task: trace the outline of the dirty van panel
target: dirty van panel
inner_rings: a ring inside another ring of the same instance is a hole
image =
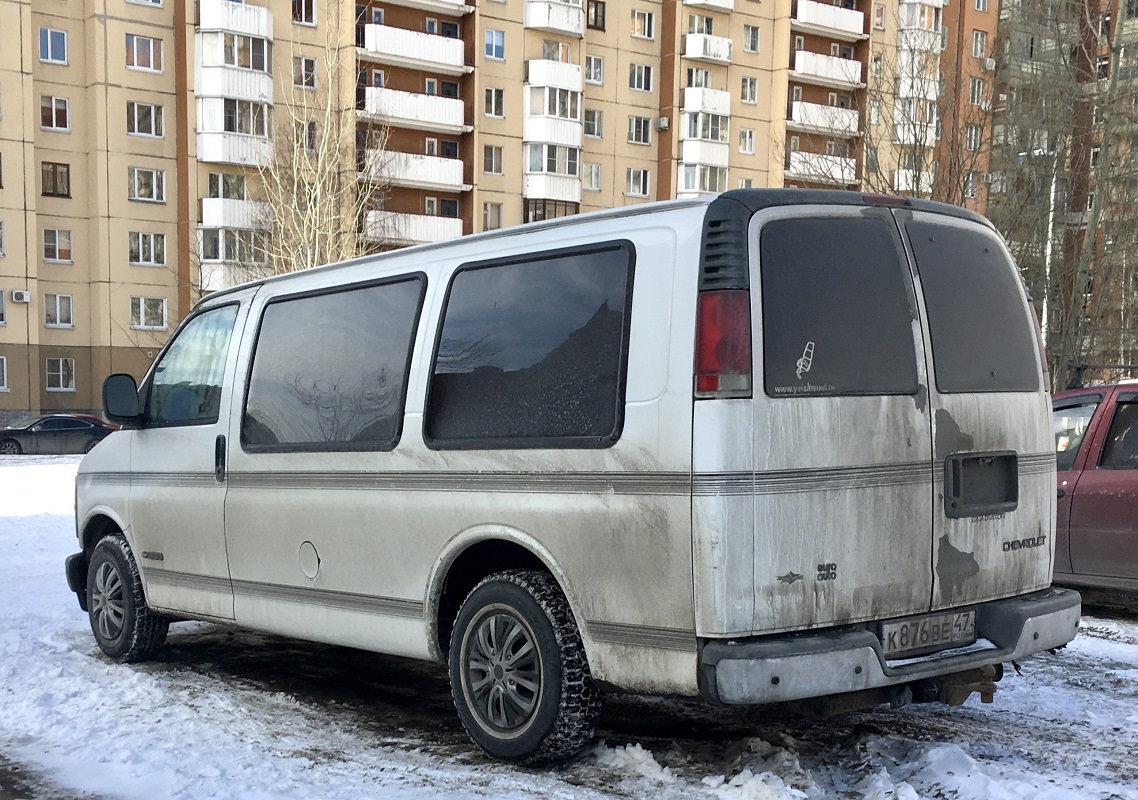
[[[753,291],[756,375],[754,460],[755,464],[754,630],[790,630],[926,612],[931,588],[931,423],[926,395],[924,348],[916,312],[912,280],[895,224],[885,210],[827,208],[757,215],[751,236],[758,239],[758,269]]]
[[[901,221],[913,253],[927,317],[934,375],[930,393],[937,489],[934,501],[934,573],[933,610],[1018,594],[1048,585],[1050,581],[1055,509],[1054,446],[1047,434],[1050,409],[1044,388],[1034,332],[1022,285],[1006,249],[995,234],[978,224],[915,212]]]

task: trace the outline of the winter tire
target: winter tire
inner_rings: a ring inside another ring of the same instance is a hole
[[[85,454],[90,452],[98,444],[100,440],[96,439],[92,439],[87,442],[84,447],[83,452]]]
[[[20,445],[17,441],[10,439],[6,439],[1,441],[0,442],[0,455],[18,455],[22,453],[22,449]]]
[[[129,662],[145,659],[165,641],[169,623],[167,619],[151,611],[146,604],[140,577],[134,557],[124,537],[114,533],[101,539],[94,549],[88,570],[87,583],[89,617],[92,631],[101,650],[110,657]]]
[[[489,575],[471,591],[459,610],[450,646],[449,667],[453,698],[461,720],[471,738],[490,756],[507,761],[528,764],[559,762],[575,754],[590,742],[601,707],[601,696],[592,681],[580,636],[566,599],[551,575],[531,570],[516,570]]]

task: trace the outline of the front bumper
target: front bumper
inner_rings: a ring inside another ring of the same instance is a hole
[[[67,557],[65,561],[65,570],[69,588],[76,593],[82,611],[88,611],[87,598],[87,573],[89,561],[85,553],[81,552]]]
[[[1054,587],[1034,593],[977,605],[976,610],[977,643],[920,657],[886,662],[878,636],[867,630],[834,631],[704,644],[700,657],[703,689],[716,700],[729,704],[766,704],[885,687],[1020,659],[1037,652],[1061,646],[1075,638],[1082,603],[1078,592]]]

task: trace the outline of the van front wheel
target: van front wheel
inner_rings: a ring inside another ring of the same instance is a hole
[[[165,641],[169,624],[168,619],[150,610],[146,604],[141,579],[130,547],[122,535],[112,534],[101,539],[94,549],[88,569],[87,585],[89,617],[92,631],[99,647],[108,656],[126,661],[138,661],[147,657]]]
[[[490,755],[501,760],[530,764],[555,762],[572,756],[590,742],[601,709],[601,696],[592,681],[578,629],[566,600],[551,575],[531,570],[514,570],[488,576],[468,595],[458,614],[450,646],[449,669],[453,696],[461,721],[474,742]]]

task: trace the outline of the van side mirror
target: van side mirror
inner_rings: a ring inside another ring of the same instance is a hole
[[[102,393],[104,414],[107,419],[120,425],[128,425],[141,422],[141,411],[139,403],[137,385],[132,375],[119,373],[108,376],[104,381]]]

